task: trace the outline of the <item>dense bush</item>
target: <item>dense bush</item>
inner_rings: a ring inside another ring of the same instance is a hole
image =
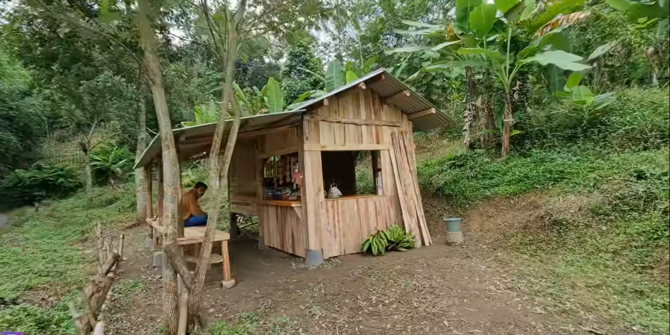
[[[620,178],[628,178],[633,171],[654,171],[658,174],[668,173],[668,147],[647,152],[605,153],[580,149],[545,151],[534,151],[523,154],[512,155],[503,160],[498,160],[495,156],[484,151],[470,151],[465,154],[422,162],[418,167],[419,181],[423,189],[449,198],[458,203],[465,204],[491,196],[512,196],[538,189],[556,186],[569,190],[593,190],[600,185],[610,180]]]
[[[95,148],[90,154],[90,159],[93,173],[93,177],[96,183],[101,186],[109,184],[117,186],[126,178],[131,171],[134,160],[134,156],[127,148],[119,146],[113,143],[103,143]]]
[[[617,93],[615,102],[599,110],[595,110],[576,105],[571,102],[559,103],[533,108],[530,112],[519,115],[519,124],[514,128],[523,131],[512,138],[512,143],[517,151],[525,152],[534,149],[562,148],[568,146],[599,146],[606,151],[612,150],[619,151],[632,149],[637,150],[647,150],[659,148],[668,144],[670,116],[670,103],[667,89],[661,90],[651,90],[629,89]]]
[[[26,169],[17,169],[8,174],[4,179],[0,180],[0,194],[2,194],[3,205],[8,206],[31,204],[36,201],[52,198],[63,197],[69,195],[79,189],[82,185],[76,172],[70,168],[65,166],[54,164],[37,163]]]
[[[585,80],[591,86],[598,86],[595,88],[609,90],[620,87],[643,86],[651,86],[651,65],[646,54],[647,49],[651,46],[655,47],[659,52],[659,72],[661,85],[667,81],[668,36],[667,29],[658,35],[656,29],[641,29],[631,25],[626,17],[603,3],[589,8],[590,15],[584,20],[577,23],[571,28],[572,34],[572,53],[583,56],[588,56],[598,47],[611,41],[618,41],[617,46],[602,58],[597,68],[592,71]]]

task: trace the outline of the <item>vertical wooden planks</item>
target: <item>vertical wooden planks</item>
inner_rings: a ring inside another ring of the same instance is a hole
[[[403,220],[405,223],[405,229],[417,237],[416,245],[418,247],[422,246],[421,232],[418,219],[417,210],[418,206],[411,175],[408,165],[407,158],[399,141],[396,133],[391,134],[393,149],[391,155],[394,168],[394,174],[396,177],[396,186],[399,197],[400,204],[403,215]]]
[[[418,175],[416,169],[416,161],[413,142],[411,132],[411,122],[409,125],[410,132],[400,132],[400,139],[404,144],[405,150],[407,154],[409,166],[412,177],[412,181],[418,202],[417,207],[417,212],[424,242],[425,245],[429,245],[433,243],[429,233],[426,220],[421,197],[420,188],[418,184]]]
[[[258,214],[260,219],[264,224],[258,229],[262,231],[262,238],[266,246],[278,249],[304,258],[307,245],[305,235],[306,225],[300,218],[292,207],[277,206],[269,205],[259,205]]]

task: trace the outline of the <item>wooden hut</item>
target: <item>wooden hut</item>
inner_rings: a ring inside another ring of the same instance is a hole
[[[307,264],[315,265],[328,258],[360,252],[361,243],[371,234],[396,224],[416,236],[417,247],[432,244],[425,220],[417,179],[412,132],[447,126],[452,121],[434,106],[381,68],[317,99],[308,101],[290,112],[243,117],[229,175],[229,196],[231,212],[258,217],[260,243],[306,259]],[[209,155],[215,124],[197,126],[173,130],[181,160],[200,159]],[[136,167],[150,167],[152,162],[160,159],[160,141],[156,137],[136,163]],[[330,190],[335,185],[342,195],[335,198]],[[368,189],[363,190],[360,184],[363,179]]]

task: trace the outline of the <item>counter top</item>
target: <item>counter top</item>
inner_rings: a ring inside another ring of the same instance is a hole
[[[301,201],[299,200],[255,200],[254,203],[261,205],[281,206],[282,207],[300,207],[301,205]]]
[[[359,199],[374,198],[387,198],[391,196],[385,195],[384,195],[364,194],[366,195],[349,195],[343,196],[336,198],[326,198],[323,200],[328,201],[349,200]]]

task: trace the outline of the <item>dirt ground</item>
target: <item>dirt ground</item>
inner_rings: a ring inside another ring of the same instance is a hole
[[[240,315],[259,319],[259,328],[248,332],[256,334],[383,334],[390,332],[405,334],[557,334],[562,333],[581,334],[566,322],[544,312],[540,306],[534,306],[532,300],[515,291],[511,274],[492,260],[500,252],[486,237],[484,224],[490,217],[470,218],[471,226],[464,224],[466,244],[462,246],[445,246],[440,220],[446,205],[426,199],[426,210],[435,244],[431,246],[402,253],[389,253],[382,257],[351,255],[329,260],[321,267],[312,269],[304,267],[300,259],[272,249],[259,250],[251,240],[231,243],[231,268],[237,283],[232,289],[221,288],[221,266],[215,264],[209,272],[204,302],[208,321],[227,320],[232,324],[239,321]],[[141,281],[141,289],[126,298],[116,295],[108,319],[114,334],[155,334],[160,325],[161,305],[160,270],[148,266],[151,251],[145,247],[143,227],[128,232],[129,237],[121,281]],[[479,213],[485,216],[495,213]]]

